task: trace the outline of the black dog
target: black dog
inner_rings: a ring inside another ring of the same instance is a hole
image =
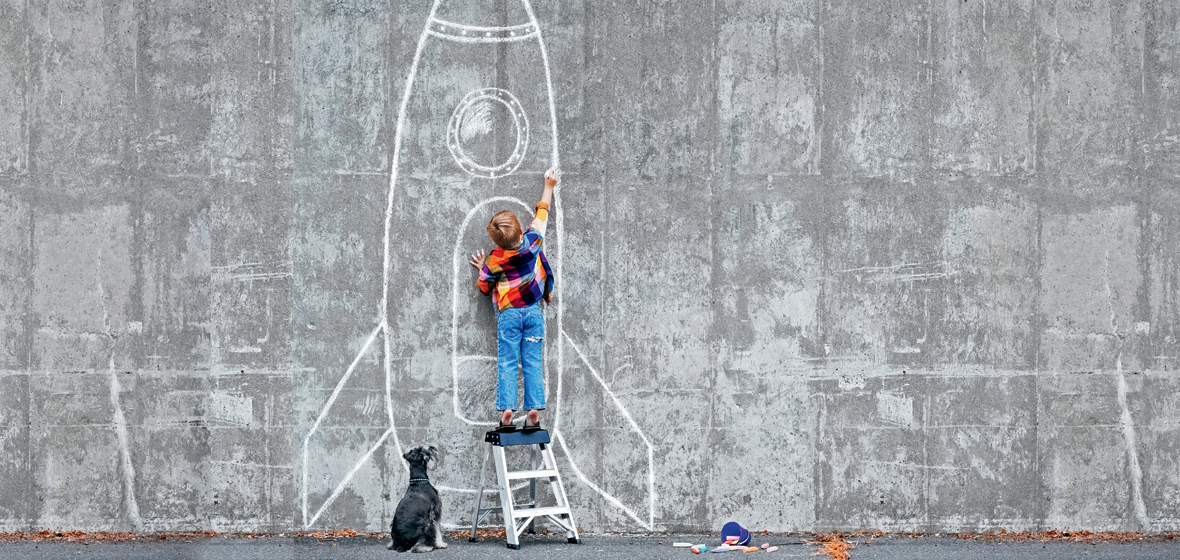
[[[401,552],[426,552],[447,547],[442,538],[441,523],[442,505],[438,492],[430,483],[427,477],[427,462],[436,459],[436,447],[415,447],[402,455],[409,465],[410,482],[407,490],[397,506],[391,526],[391,542],[387,547]]]

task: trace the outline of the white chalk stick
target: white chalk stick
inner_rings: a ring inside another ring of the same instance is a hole
[[[671,545],[676,548],[690,548],[694,545],[692,543],[680,542],[676,542]]]

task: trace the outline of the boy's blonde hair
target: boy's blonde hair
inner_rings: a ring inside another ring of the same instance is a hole
[[[488,224],[487,229],[488,235],[499,247],[510,250],[516,249],[520,242],[523,234],[521,226],[514,212],[507,210],[503,210],[494,215]]]

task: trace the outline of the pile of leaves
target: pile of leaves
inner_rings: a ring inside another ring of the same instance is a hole
[[[847,541],[848,536],[837,532],[823,534],[818,534],[811,540],[806,542],[811,545],[818,545],[817,553],[825,554],[832,560],[850,560],[850,551],[856,547]]]
[[[494,538],[505,538],[506,532],[504,528],[495,529],[493,528],[486,528],[484,529],[477,529],[476,532],[475,537],[479,539]],[[449,537],[456,540],[467,539],[470,535],[470,530],[460,530],[448,533]]]

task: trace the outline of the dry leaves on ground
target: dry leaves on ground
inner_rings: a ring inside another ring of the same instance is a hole
[[[153,533],[109,532],[55,531],[45,530],[36,532],[20,532],[0,533],[0,542],[32,541],[30,542],[53,541],[92,543],[144,542],[149,541],[172,540],[183,542],[191,542],[195,539],[206,539],[220,535],[212,531],[182,532]]]
[[[49,541],[57,541],[87,543],[109,543],[162,541],[191,542],[215,537],[252,539],[271,538],[308,537],[323,541],[331,541],[340,538],[352,537],[387,538],[388,534],[359,532],[349,529],[342,529],[335,531],[298,532],[273,534],[237,533],[220,533],[212,531],[143,533],[121,532],[98,532],[90,533],[79,531],[49,531],[0,533],[0,542],[9,542],[28,541],[32,542]]]
[[[506,532],[504,528],[497,529],[477,529],[475,537],[480,539],[487,538],[505,538]],[[449,537],[456,540],[469,538],[470,534],[470,530],[459,530],[448,533]]]
[[[387,533],[358,532],[350,529],[343,529],[335,531],[299,532],[290,534],[291,536],[306,537],[310,537],[325,541],[331,541],[339,538],[356,537],[358,536],[379,539],[388,537]]]
[[[856,547],[847,542],[847,536],[837,532],[831,533],[816,535],[814,539],[806,542],[811,545],[819,545],[817,553],[825,554],[832,560],[850,560],[850,551]]]
[[[1064,540],[1078,542],[1095,543],[1099,542],[1110,543],[1153,542],[1175,539],[1179,533],[1102,532],[1049,530],[1041,532],[1011,532],[1004,529],[979,534],[967,533],[962,533],[955,535],[959,539],[995,542],[1014,542]]]

